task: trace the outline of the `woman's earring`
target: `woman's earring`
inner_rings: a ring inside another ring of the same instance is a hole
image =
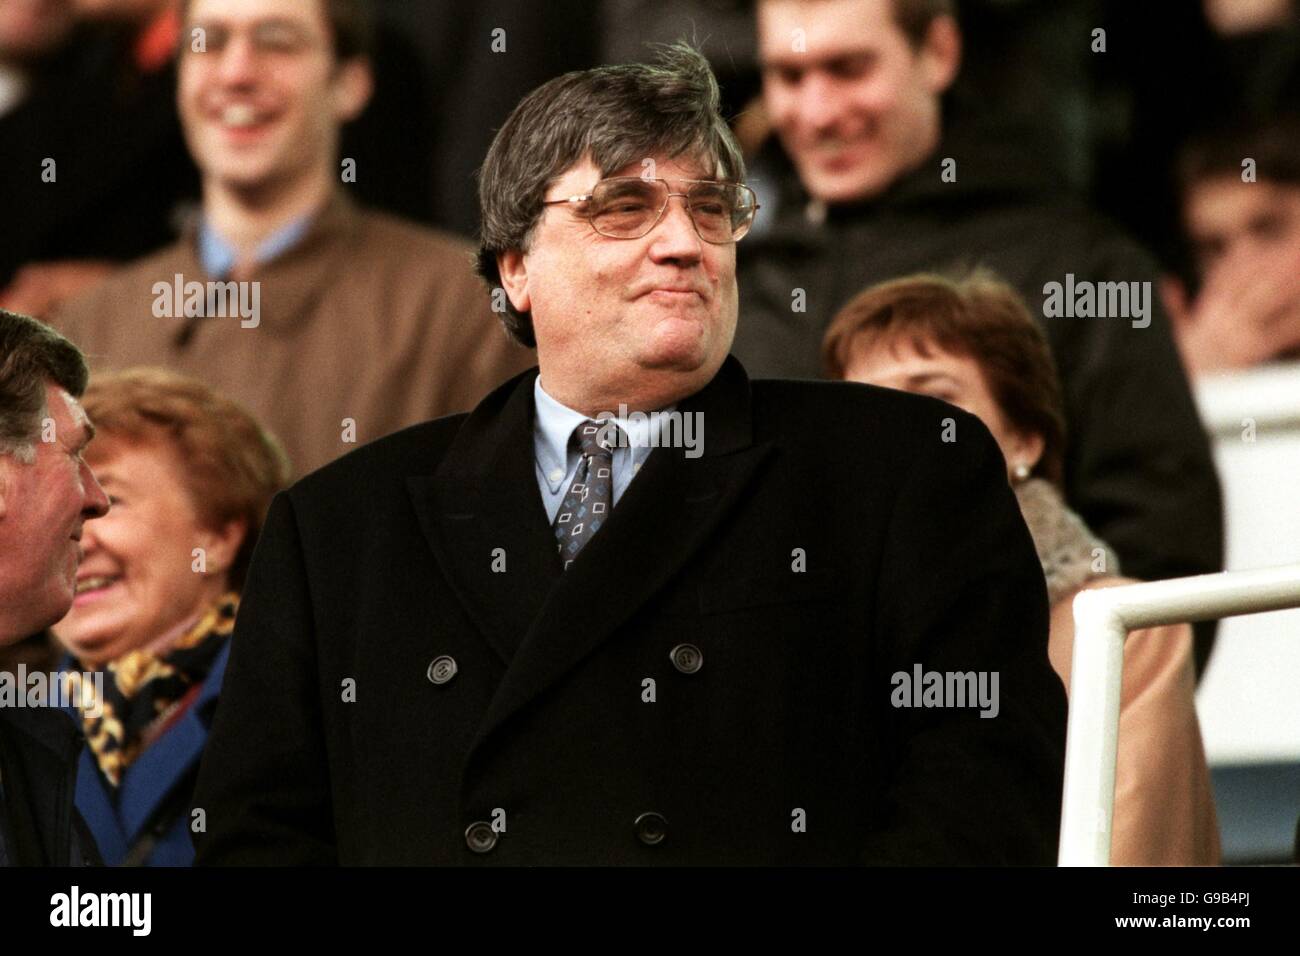
[[[1015,465],[1012,472],[1015,481],[1022,482],[1026,481],[1031,476],[1031,468],[1026,464],[1022,462]]]

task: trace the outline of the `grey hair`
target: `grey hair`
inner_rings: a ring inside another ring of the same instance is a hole
[[[75,398],[81,398],[86,388],[89,374],[86,361],[80,350],[52,327],[27,316],[0,310],[0,455],[12,455],[17,461],[30,464],[35,458],[35,444],[43,420],[49,413],[46,397],[46,384],[51,381]]]
[[[522,99],[496,135],[478,175],[481,221],[477,271],[492,289],[502,284],[496,256],[507,251],[527,252],[547,188],[573,166],[588,157],[605,177],[653,156],[685,157],[702,162],[724,181],[740,182],[745,174],[742,152],[720,111],[720,88],[706,59],[691,45],[681,41],[657,47],[656,63],[615,65],[568,73],[545,83]],[[528,348],[536,345],[531,317],[520,313],[507,299],[502,321],[511,337]]]

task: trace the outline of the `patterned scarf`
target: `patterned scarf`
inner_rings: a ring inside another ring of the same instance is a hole
[[[1050,605],[1055,606],[1060,599],[1076,591],[1092,578],[1116,576],[1120,574],[1118,559],[1112,550],[1091,532],[1078,515],[1069,509],[1057,488],[1046,480],[1032,478],[1013,485],[1025,521],[1035,545],[1047,583]]]
[[[97,711],[93,685],[86,681],[79,704],[87,743],[108,783],[116,790],[127,767],[184,712],[205,681],[213,663],[232,631],[239,603],[239,595],[233,592],[224,595],[159,657],[144,650],[131,651],[104,667],[102,711],[98,717],[87,716],[87,711]]]

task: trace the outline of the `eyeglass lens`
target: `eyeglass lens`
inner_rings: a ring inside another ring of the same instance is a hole
[[[598,233],[615,238],[640,238],[655,225],[669,200],[671,191],[664,181],[635,177],[604,179],[594,187],[588,215]],[[694,183],[687,190],[686,204],[696,228],[702,238],[709,242],[724,243],[736,240],[747,232],[754,213],[752,194],[745,187],[729,183]]]

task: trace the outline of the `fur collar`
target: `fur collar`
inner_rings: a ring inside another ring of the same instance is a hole
[[[1069,509],[1057,488],[1046,480],[1031,478],[1013,486],[1043,569],[1051,605],[1075,592],[1091,579],[1117,576],[1120,572],[1118,560],[1114,552],[1089,529],[1078,515]]]

